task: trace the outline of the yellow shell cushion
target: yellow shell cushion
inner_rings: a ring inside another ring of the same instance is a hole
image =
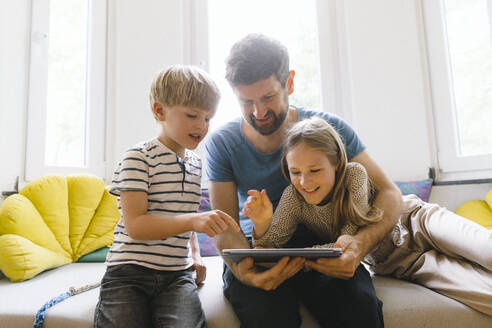
[[[73,262],[83,255],[105,246],[110,246],[113,240],[113,230],[120,217],[117,207],[116,198],[108,193],[102,180],[93,176],[82,175],[69,177],[53,176],[48,176],[37,179],[26,185],[20,192],[7,198],[0,206],[0,270],[12,281],[22,281],[33,277],[42,271],[62,265]]]
[[[489,207],[492,209],[492,188],[486,195],[485,199]]]
[[[465,202],[456,209],[455,213],[459,215],[469,219],[489,229],[492,229],[492,189],[486,194],[486,200],[474,200]]]

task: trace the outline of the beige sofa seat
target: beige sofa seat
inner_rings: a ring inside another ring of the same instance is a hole
[[[377,294],[384,303],[385,326],[390,328],[423,327],[457,327],[492,327],[492,318],[476,311],[460,303],[417,285],[387,277],[374,276],[374,281]],[[0,281],[0,327],[7,328],[32,327],[36,312],[45,302],[66,291],[72,286],[79,287],[99,281],[105,272],[105,263],[72,263],[40,274],[32,279],[19,283],[12,283],[4,277]],[[222,273],[223,265],[220,257],[204,257],[208,270],[206,282],[200,290],[200,295],[207,319],[208,327],[215,328],[239,327],[239,323],[230,305],[222,293]],[[92,327],[93,315],[99,292],[99,287],[92,290],[70,297],[47,310],[44,327],[49,328],[75,327],[86,328]],[[305,309],[301,308],[303,320],[302,327],[319,327]]]

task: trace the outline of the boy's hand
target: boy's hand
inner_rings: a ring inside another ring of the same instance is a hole
[[[196,285],[202,285],[206,278],[206,267],[203,262],[201,257],[199,256],[194,256],[193,259],[194,263],[192,267],[191,268],[192,271],[196,272],[195,281]]]
[[[260,193],[256,190],[249,190],[248,193],[249,196],[244,204],[242,214],[249,217],[255,225],[261,225],[266,223],[270,224],[273,213],[273,207],[266,193],[264,188]]]
[[[193,218],[192,223],[192,230],[198,232],[206,233],[208,236],[212,237],[225,231],[231,226],[236,232],[240,232],[240,227],[233,218],[226,213],[220,210],[212,210],[205,212],[199,213]]]

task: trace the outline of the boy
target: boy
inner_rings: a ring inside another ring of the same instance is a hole
[[[160,127],[160,132],[157,138],[137,145],[127,151],[114,174],[110,190],[111,194],[118,196],[118,203],[122,216],[114,231],[114,242],[106,258],[107,269],[101,283],[100,299],[96,308],[94,322],[94,327],[206,327],[205,319],[197,291],[197,285],[205,279],[205,268],[200,257],[198,243],[194,231],[214,236],[226,230],[230,226],[238,232],[240,228],[230,216],[218,210],[196,214],[200,201],[201,160],[190,150],[195,149],[207,134],[209,123],[215,112],[220,96],[219,90],[208,74],[198,68],[181,66],[173,66],[159,74],[152,83],[150,94],[150,103],[153,114]],[[192,270],[196,270],[196,282],[193,278]]]

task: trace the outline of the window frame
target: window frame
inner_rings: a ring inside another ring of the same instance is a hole
[[[352,111],[350,90],[349,67],[347,60],[347,48],[345,38],[344,4],[342,0],[327,1],[323,0],[316,0],[319,57],[320,61],[320,110],[336,114],[352,125],[354,116]],[[184,57],[189,64],[198,66],[208,71],[209,65],[208,40],[208,0],[183,0],[183,12],[185,13],[183,21]]]
[[[25,181],[30,181],[45,174],[57,174],[66,175],[78,173],[94,174],[104,179],[106,162],[105,158],[106,140],[106,90],[107,18],[107,0],[89,0],[87,56],[86,99],[86,116],[85,151],[86,165],[82,167],[49,166],[45,164],[47,103],[48,54],[49,40],[49,24],[50,0],[37,0],[32,2],[31,37],[29,76],[29,87],[27,113],[26,144]]]
[[[320,64],[320,110],[336,114],[353,126],[354,122],[354,116],[352,112],[349,75],[349,66],[346,59],[347,50],[345,34],[344,8],[343,0],[326,1],[322,0],[316,0],[316,15],[318,35],[318,44]],[[198,66],[209,72],[208,27],[208,0],[182,0],[183,12],[183,48],[185,63]],[[204,143],[202,142],[195,151],[203,158],[205,157]]]
[[[432,123],[434,130],[435,158],[438,168],[436,180],[458,180],[490,178],[492,174],[492,152],[488,154],[463,156],[459,155],[459,135],[453,87],[450,58],[449,59],[443,1],[429,1],[421,0],[422,19],[425,40],[423,45],[427,67],[430,104],[432,115]]]

